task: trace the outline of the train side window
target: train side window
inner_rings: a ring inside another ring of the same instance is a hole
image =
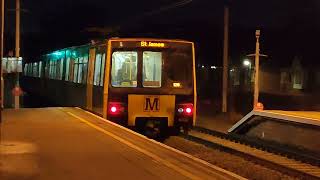
[[[33,71],[32,75],[33,77],[37,77],[38,69],[37,70],[38,66],[36,62],[34,63],[33,64]]]
[[[49,65],[49,61],[45,61],[45,78],[49,78],[49,72],[50,66]]]
[[[29,76],[29,72],[30,66],[31,65],[27,64],[27,68],[26,75]]]
[[[58,71],[57,72],[58,66],[57,68],[58,64],[58,61],[53,61],[53,75],[52,79],[57,79],[57,75]]]
[[[24,75],[27,76],[27,74],[28,64],[25,64],[24,69]]]
[[[30,63],[29,68],[29,73],[28,73],[31,78],[32,74],[32,63]]]
[[[98,86],[100,82],[101,66],[101,56],[102,58],[101,54],[97,54],[96,57],[95,62],[94,77],[94,85]]]
[[[59,78],[58,76],[59,80],[62,80],[63,73],[64,59],[63,57],[60,61],[60,67]]]
[[[43,64],[41,60],[39,63],[39,72],[38,77],[41,78],[42,76],[42,72]]]
[[[104,82],[104,78],[105,66],[105,52],[102,56],[101,71],[100,75],[101,73],[100,80],[100,86],[103,86]]]
[[[73,74],[74,72],[73,77],[73,82],[76,83],[77,83],[78,73],[78,64],[79,60],[77,57],[74,61],[74,67]]]
[[[55,63],[55,75],[54,79],[59,79],[60,75],[60,66],[61,60],[57,60]]]
[[[56,79],[57,71],[57,61],[52,61],[52,68],[53,66],[52,73],[52,77],[50,78],[55,79]]]
[[[79,61],[76,61],[78,68],[77,84],[78,83],[86,83],[87,69],[88,57],[81,57],[77,60]]]
[[[45,61],[44,68],[45,73],[44,71],[44,77],[47,78],[48,78],[48,63],[49,62]]]
[[[82,72],[83,76],[82,77],[82,83],[86,84],[87,80],[87,76],[88,66],[88,56],[85,56],[83,60]]]
[[[156,52],[146,51],[144,52],[143,53],[143,87],[161,87],[162,71],[162,52]]]
[[[53,65],[53,61],[50,60],[49,63],[49,79],[53,79],[53,72],[54,68]]]
[[[57,79],[58,73],[59,72],[58,67],[59,61],[55,60],[54,62],[53,60],[53,75],[52,79]]]
[[[48,79],[52,78],[51,77],[51,73],[52,75],[51,70],[52,72],[52,66],[51,68],[52,62],[50,61],[48,61]]]
[[[69,77],[70,63],[70,58],[69,56],[66,60],[66,70],[65,77],[65,81],[69,81]]]
[[[77,79],[78,77],[77,83],[82,83],[81,80],[82,82],[83,70],[82,72],[83,68],[83,57],[80,57],[78,61],[78,75]]]
[[[114,52],[112,55],[111,79],[111,83],[113,87],[137,87],[137,52],[131,51],[120,51],[118,52]]]
[[[33,70],[33,65],[34,64],[30,63],[30,73],[29,73],[32,78]]]
[[[70,59],[69,75],[69,81],[72,82],[73,82],[74,76],[74,59]]]

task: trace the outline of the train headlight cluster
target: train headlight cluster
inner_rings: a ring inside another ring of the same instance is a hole
[[[179,108],[178,111],[179,113],[183,113],[184,111],[184,109],[183,108]]]
[[[185,103],[187,104],[179,104],[178,107],[177,111],[179,115],[185,116],[189,116],[193,114],[193,104],[189,103]]]

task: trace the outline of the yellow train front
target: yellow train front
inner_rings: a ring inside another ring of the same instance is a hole
[[[186,131],[195,124],[196,106],[196,92],[194,46],[192,42],[179,40],[147,39],[143,38],[135,39],[112,38],[105,41],[61,49],[42,56],[31,63],[25,64],[24,69],[23,85],[25,90],[60,106],[77,106],[96,113],[107,119],[130,127],[134,127],[152,138],[169,129],[182,129]]]
[[[195,63],[194,54],[194,46],[192,42],[173,40],[143,39],[111,39],[108,41],[107,58],[107,71],[105,81],[108,86],[104,86],[104,115],[107,119],[133,127],[151,137],[157,136],[162,132],[167,131],[169,127],[176,127],[173,129],[183,129],[186,131],[195,123],[196,109]]]

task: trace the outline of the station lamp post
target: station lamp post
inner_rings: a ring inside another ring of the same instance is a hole
[[[256,45],[255,62],[255,77],[254,94],[254,100],[253,104],[254,110],[255,108],[259,101],[258,102],[259,96],[259,69],[260,47],[260,41],[259,43],[260,35],[260,30],[256,30],[256,34],[255,32],[256,38]]]
[[[261,54],[260,51],[260,30],[256,30],[255,34],[256,38],[256,47],[255,54],[250,54],[246,56],[249,57],[255,57],[255,68],[254,85],[254,94],[253,105],[253,109],[256,109],[257,104],[258,106],[259,98],[259,81],[260,61],[260,57],[267,57],[267,55]],[[247,61],[246,64],[248,64],[249,65]],[[243,63],[245,63],[244,61]]]

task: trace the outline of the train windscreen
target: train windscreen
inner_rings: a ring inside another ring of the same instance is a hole
[[[191,89],[193,84],[192,71],[193,56],[192,45],[191,43],[167,43],[163,42],[161,43],[141,42],[114,42],[112,46],[111,73],[111,83],[113,87],[138,87],[140,86],[146,88],[172,88]]]

